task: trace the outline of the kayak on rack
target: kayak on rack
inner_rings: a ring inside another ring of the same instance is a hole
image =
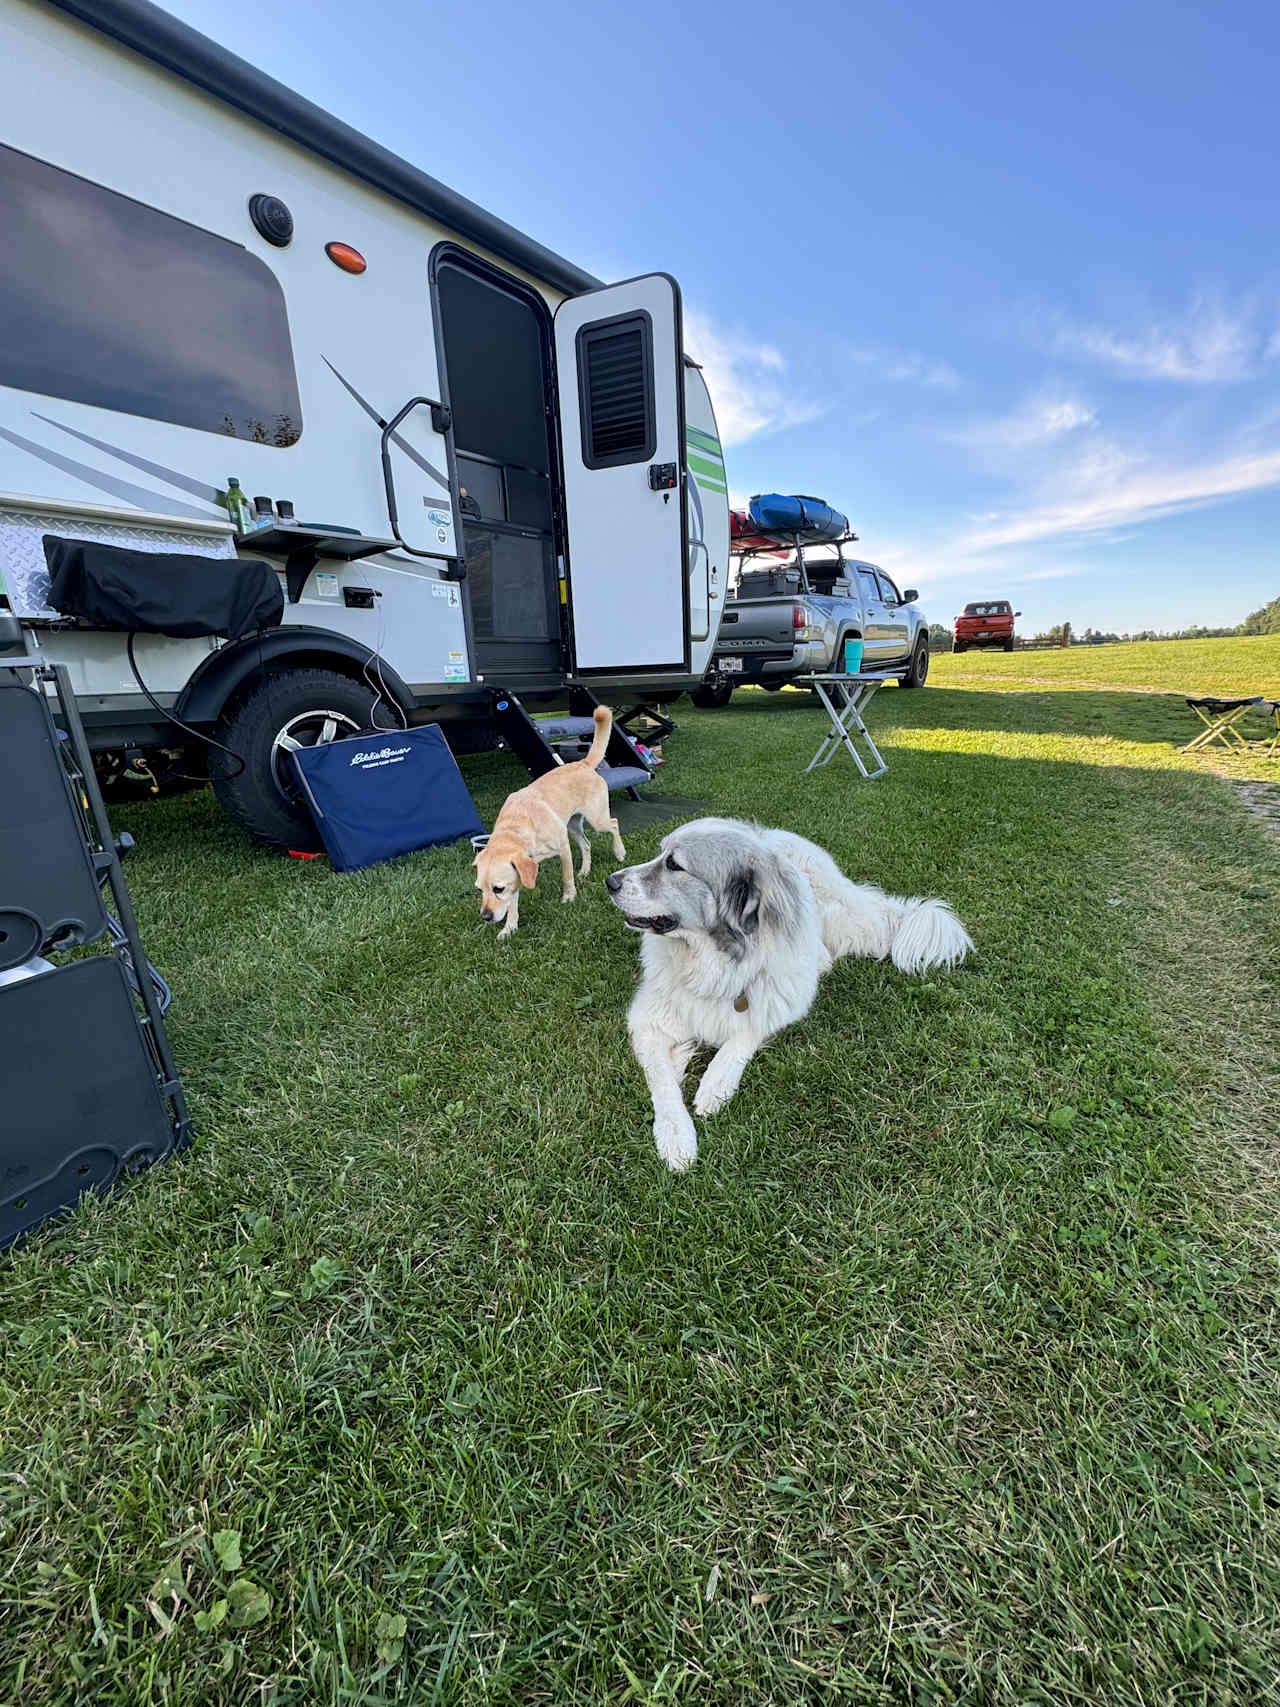
[[[791,544],[760,531],[747,510],[730,510],[730,525],[731,549],[736,552],[763,550],[788,551]]]
[[[788,543],[808,544],[830,542],[843,538],[849,531],[848,519],[822,500],[808,495],[775,494],[754,495],[750,500],[749,517],[757,533],[766,536],[785,536]]]

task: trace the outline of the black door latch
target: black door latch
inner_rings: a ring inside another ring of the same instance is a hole
[[[667,491],[675,489],[678,484],[678,463],[650,464],[648,471],[648,481],[650,489],[656,491]]]

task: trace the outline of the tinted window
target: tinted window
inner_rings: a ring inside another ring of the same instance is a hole
[[[878,577],[882,587],[883,595],[889,604],[901,604],[901,597],[895,585],[883,571],[878,571]]]
[[[875,603],[881,602],[880,590],[874,573],[867,569],[859,569],[858,574],[860,588],[865,600]]]
[[[651,323],[648,314],[640,313],[587,325],[579,331],[577,340],[583,461],[590,469],[616,466],[651,459],[656,445]]]
[[[1008,601],[987,601],[976,603],[967,604],[964,609],[964,614],[972,616],[987,616],[1011,614],[1011,607]]]
[[[302,418],[283,293],[270,269],[242,246],[0,145],[0,230],[4,231],[5,255],[0,274],[0,385],[257,442],[288,447],[300,438]]]

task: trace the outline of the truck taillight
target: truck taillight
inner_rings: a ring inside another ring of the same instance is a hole
[[[802,605],[796,604],[793,608],[792,616],[793,630],[799,631],[805,627],[807,622],[807,617],[805,609]]]

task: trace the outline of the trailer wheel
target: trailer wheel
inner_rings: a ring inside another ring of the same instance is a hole
[[[724,676],[719,676],[712,681],[702,683],[698,688],[691,691],[690,696],[693,704],[702,709],[721,709],[727,706],[732,696],[734,685],[732,680]]]
[[[913,654],[907,673],[898,678],[900,688],[922,688],[927,680],[929,665],[929,648],[927,640],[922,639]]]
[[[370,688],[332,670],[300,668],[264,675],[247,696],[235,702],[216,727],[215,738],[245,762],[241,772],[226,754],[211,751],[210,770],[215,795],[227,815],[253,838],[288,850],[317,851],[322,845],[295,778],[289,754],[295,750],[353,736],[370,727],[375,698]]]

